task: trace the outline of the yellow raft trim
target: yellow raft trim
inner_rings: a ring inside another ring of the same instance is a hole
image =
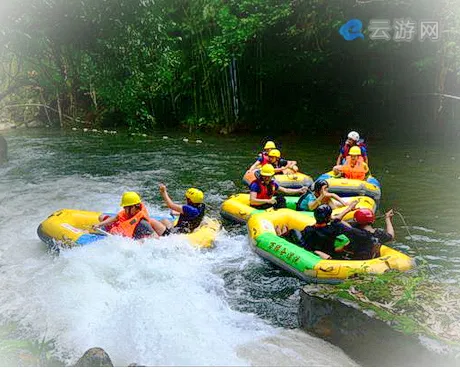
[[[374,184],[367,181],[368,179],[373,178],[370,174],[365,180],[349,179],[341,177],[336,177],[333,171],[331,171],[322,175],[329,175],[330,177],[324,179],[329,183],[329,192],[346,193],[357,193],[370,196],[371,195],[376,199],[380,199],[381,193],[381,188]]]
[[[298,184],[297,186],[308,186],[312,184],[314,180],[310,176],[300,172],[294,172],[290,169],[286,169],[287,172],[282,174],[275,174],[274,177],[275,180],[279,185],[289,187]],[[251,171],[247,170],[243,177],[243,181],[248,185],[252,183],[256,179],[255,175],[255,171]]]
[[[270,208],[266,210],[259,210],[249,205],[250,201],[250,195],[246,193],[240,193],[231,196],[221,204],[221,213],[225,217],[233,219],[236,221],[246,222],[252,214],[262,211],[274,211],[274,209]],[[358,196],[354,197],[346,197],[342,199],[348,203],[354,200],[358,200],[356,207],[356,209],[367,208],[375,212],[376,208],[376,203],[372,198],[365,196]],[[342,212],[346,208],[343,206],[333,209],[333,215],[336,215]],[[355,210],[347,214],[344,218],[345,221],[353,220]],[[311,213],[313,211],[298,211],[301,212]]]
[[[40,231],[49,237],[69,245],[75,244],[82,235],[96,232],[92,231],[92,226],[100,222],[98,219],[102,212],[98,212],[70,209],[61,209],[52,214],[40,224]],[[189,234],[179,234],[184,237],[194,246],[200,248],[211,248],[220,229],[221,225],[219,221],[205,216],[200,226],[193,232]]]
[[[289,209],[280,209],[280,210],[268,212],[260,212],[251,216],[247,224],[249,237],[252,246],[256,248],[256,252],[283,268],[306,280],[342,280],[361,273],[371,273],[380,274],[389,270],[407,271],[411,269],[415,266],[415,262],[412,258],[401,252],[385,245],[381,245],[381,256],[377,258],[366,260],[326,260],[322,259],[317,255],[291,243],[291,249],[287,249],[275,241],[271,241],[268,247],[274,250],[272,254],[259,248],[257,239],[262,235],[268,234],[273,234],[272,239],[282,239],[276,235],[275,227],[287,226],[289,230],[293,229],[301,231],[307,226],[315,224],[315,220],[311,217]],[[293,249],[294,252],[291,265],[285,262],[281,256]],[[299,265],[302,263],[311,265],[310,267],[300,268],[296,268],[296,261]]]

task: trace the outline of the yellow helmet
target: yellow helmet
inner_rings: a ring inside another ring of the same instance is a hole
[[[193,203],[199,204],[203,202],[204,198],[204,194],[201,190],[194,188],[190,188],[186,191],[185,196],[188,199]]]
[[[123,193],[120,205],[122,207],[127,207],[139,204],[141,203],[141,199],[138,193],[134,192],[130,191],[132,192],[127,192]]]
[[[264,165],[263,165],[260,171],[260,175],[265,176],[273,176],[275,173],[274,167],[270,164],[266,164]]]
[[[360,147],[356,146],[352,146],[354,147],[351,147],[349,151],[349,155],[361,155],[361,151]]]
[[[275,143],[272,141],[267,141],[265,144],[264,149],[275,149],[276,147]]]
[[[280,158],[281,155],[279,150],[277,149],[272,149],[268,154],[269,157],[275,157]]]

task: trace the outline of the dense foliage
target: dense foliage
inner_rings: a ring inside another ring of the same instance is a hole
[[[460,0],[396,0],[392,1],[352,0],[113,0],[11,0],[0,5],[0,96],[1,112],[15,119],[31,120],[37,113],[44,120],[63,126],[81,124],[92,126],[125,126],[142,131],[156,125],[171,127],[179,124],[190,129],[204,128],[222,131],[268,129],[272,131],[340,131],[353,127],[367,132],[405,128],[427,133],[444,125],[447,133],[458,129],[458,78],[460,58]],[[392,20],[410,17],[414,22],[427,19],[441,21],[440,41],[414,39],[409,42],[370,40],[369,19],[387,19]],[[346,42],[337,31],[351,17],[363,20],[365,38]]]

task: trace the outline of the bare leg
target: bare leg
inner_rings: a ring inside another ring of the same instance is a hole
[[[168,227],[162,222],[165,220],[160,221],[151,218],[150,220],[150,224],[158,235],[161,236]]]

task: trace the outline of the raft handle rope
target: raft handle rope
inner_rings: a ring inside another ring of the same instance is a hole
[[[425,259],[422,255],[417,245],[416,245],[412,235],[409,229],[409,227],[403,215],[398,211],[394,211],[394,213],[398,215],[400,218],[406,229],[411,241],[413,242],[414,247],[416,250],[419,256],[426,264],[428,269],[435,279],[439,282],[440,282],[439,278],[438,277],[434,272],[430,266],[429,262],[425,260]]]

